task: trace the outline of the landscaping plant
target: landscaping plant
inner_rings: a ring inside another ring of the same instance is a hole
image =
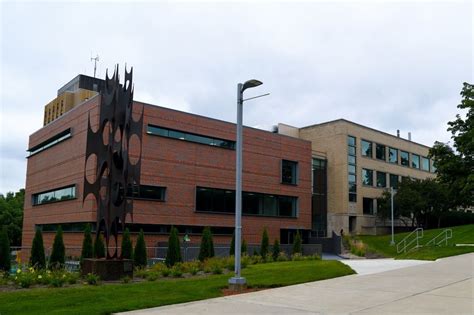
[[[92,258],[94,255],[91,233],[91,228],[90,224],[87,224],[84,232],[84,236],[81,253],[80,262],[82,266],[83,259],[88,258]]]
[[[200,247],[199,257],[198,257],[201,262],[207,259],[208,258],[214,257],[214,248],[211,230],[210,229],[209,227],[205,227],[203,231]]]
[[[178,263],[182,261],[181,254],[179,238],[178,233],[178,229],[173,226],[171,230],[168,242],[168,247],[165,262],[168,267],[171,267]]]
[[[132,243],[130,237],[129,229],[127,228],[126,228],[123,234],[121,246],[121,255],[122,259],[132,259],[133,255],[133,248]]]
[[[136,267],[146,267],[147,265],[147,257],[146,246],[144,238],[144,234],[142,229],[141,228],[137,239],[137,240],[134,252],[134,263]]]
[[[232,236],[231,244],[230,245],[229,256],[234,255],[235,255],[235,230]]]
[[[302,252],[302,242],[301,237],[299,232],[298,230],[294,239],[292,254],[296,254],[297,253],[301,254]]]
[[[275,239],[272,250],[272,255],[273,261],[276,261],[280,253],[280,244],[278,240],[279,239]]]
[[[46,266],[46,262],[42,234],[41,230],[37,229],[33,240],[32,245],[30,259],[30,265],[37,269],[44,269]]]
[[[63,234],[61,226],[58,227],[58,228],[54,239],[52,251],[49,262],[49,268],[52,269],[60,269],[63,265],[64,267],[65,259],[65,248],[63,240]]]
[[[268,253],[269,243],[269,239],[267,229],[268,228],[264,227],[262,235],[261,246],[260,250],[260,254],[263,259],[266,259],[266,257]]]
[[[10,243],[6,229],[7,228],[2,228],[0,231],[0,271],[3,270],[9,272],[11,267],[10,254]]]
[[[105,248],[104,241],[101,233],[96,238],[94,246],[94,256],[97,258],[104,258],[105,256]]]

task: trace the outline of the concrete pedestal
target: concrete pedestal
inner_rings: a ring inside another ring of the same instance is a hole
[[[229,289],[235,291],[239,292],[245,290],[247,287],[246,279],[242,277],[234,277],[230,279],[229,279],[228,283],[229,285]]]
[[[118,280],[122,278],[127,276],[133,279],[133,261],[129,259],[113,259],[109,260],[103,259],[84,259],[82,265],[81,271],[82,275],[87,275],[88,273],[92,273],[98,275],[101,280],[109,281]]]

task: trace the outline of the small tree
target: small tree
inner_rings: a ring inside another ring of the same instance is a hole
[[[272,254],[273,260],[275,260],[276,261],[279,255],[280,251],[280,244],[278,240],[279,239],[275,239],[272,250]]]
[[[63,240],[63,234],[61,226],[58,227],[58,228],[54,239],[52,251],[49,262],[49,268],[60,268],[64,266],[65,260],[65,248]]]
[[[214,257],[214,248],[211,230],[210,229],[209,227],[205,227],[203,231],[200,247],[199,258],[200,261],[203,261],[208,258]]]
[[[247,253],[247,243],[245,239],[243,239],[241,246],[241,251],[242,255],[243,253]]]
[[[176,264],[177,263],[182,261],[178,232],[177,228],[173,227],[172,226],[168,242],[168,247],[165,262],[168,267],[170,267]]]
[[[104,258],[106,253],[105,250],[104,240],[103,239],[102,234],[98,233],[100,234],[96,237],[94,245],[94,256],[97,258]]]
[[[91,228],[90,224],[87,224],[84,233],[84,237],[82,246],[80,262],[82,266],[83,259],[90,258],[94,257],[94,252],[93,247],[91,233]]]
[[[147,256],[146,247],[143,230],[141,228],[137,239],[137,240],[134,252],[134,262],[135,266],[139,267],[143,267],[147,266]]]
[[[122,259],[132,259],[133,255],[133,246],[130,237],[129,229],[127,227],[124,232],[122,237],[121,250],[121,255]]]
[[[37,229],[35,233],[35,234],[32,245],[30,259],[30,265],[36,268],[40,269],[44,269],[46,265],[46,262],[42,234],[41,230]]]
[[[235,230],[232,236],[231,244],[230,245],[229,256],[235,255]]]
[[[2,228],[0,231],[0,270],[9,271],[10,271],[11,266],[10,255],[10,242],[8,236],[8,234],[6,228]]]
[[[261,246],[260,253],[262,257],[263,258],[265,259],[268,253],[269,243],[269,239],[268,235],[267,228],[265,227],[262,234]]]
[[[293,244],[293,248],[292,252],[293,254],[300,253],[301,255],[302,249],[302,242],[301,237],[299,232],[298,230],[295,236]]]

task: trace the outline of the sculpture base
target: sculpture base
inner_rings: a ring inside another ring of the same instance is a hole
[[[109,281],[118,280],[122,278],[127,276],[133,279],[133,261],[129,259],[113,259],[109,260],[103,259],[84,259],[82,264],[81,273],[84,276],[90,273],[95,274],[99,276],[101,280]]]
[[[230,290],[238,292],[245,290],[247,287],[246,279],[242,277],[231,277],[228,282],[229,288]]]

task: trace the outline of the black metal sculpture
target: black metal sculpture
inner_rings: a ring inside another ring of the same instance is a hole
[[[129,73],[125,68],[125,80],[123,86],[119,83],[118,64],[111,79],[106,72],[105,88],[101,95],[101,101],[99,113],[99,128],[95,133],[92,129],[89,115],[88,122],[86,156],[86,169],[88,159],[96,154],[95,181],[88,182],[85,169],[84,182],[83,203],[89,194],[94,195],[97,203],[97,238],[103,231],[108,249],[111,236],[115,239],[115,248],[112,254],[107,249],[107,259],[118,258],[118,236],[119,228],[123,231],[127,214],[133,219],[133,192],[140,184],[141,150],[137,157],[132,159],[130,155],[130,141],[133,135],[141,147],[141,141],[143,118],[143,109],[140,113],[137,121],[133,120],[133,88],[132,81],[133,67]]]

